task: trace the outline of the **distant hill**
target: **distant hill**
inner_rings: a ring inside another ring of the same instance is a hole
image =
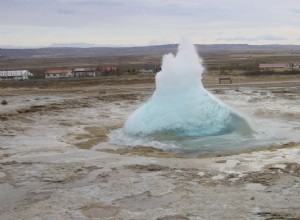
[[[58,58],[63,57],[67,58],[86,57],[93,57],[116,56],[122,56],[133,55],[137,56],[156,55],[160,55],[168,53],[175,53],[177,49],[177,44],[171,44],[169,45],[150,46],[134,47],[92,47],[88,48],[72,47],[54,47],[31,49],[0,49],[0,58]],[[200,53],[201,54],[207,53],[230,52],[287,52],[291,53],[300,54],[300,45],[258,45],[236,44],[217,44],[213,45],[195,45]]]

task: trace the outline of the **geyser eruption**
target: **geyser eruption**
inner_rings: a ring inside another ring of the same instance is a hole
[[[162,70],[156,76],[156,89],[151,98],[139,108],[132,113],[125,123],[123,130],[124,134],[142,137],[151,135],[162,134],[181,137],[198,137],[222,135],[235,131],[247,133],[251,133],[251,129],[243,118],[216,98],[203,87],[201,80],[204,69],[202,65],[202,61],[199,57],[193,44],[189,40],[184,39],[179,46],[176,56],[172,54],[166,54],[163,58]]]

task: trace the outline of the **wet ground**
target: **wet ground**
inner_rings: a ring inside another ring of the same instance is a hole
[[[300,90],[299,83],[285,82],[278,84],[212,85],[207,88],[223,101],[247,116],[256,128],[279,139],[276,145],[264,146],[258,151],[246,151],[229,155],[222,154],[204,155],[198,158],[192,158],[173,152],[142,145],[127,147],[112,144],[107,135],[113,130],[120,128],[130,113],[150,96],[153,90],[153,84],[119,85],[103,85],[70,90],[58,89],[41,90],[37,89],[0,89],[0,100],[7,100],[7,105],[0,105],[0,219],[224,219],[300,219],[300,139],[299,135],[300,127]]]

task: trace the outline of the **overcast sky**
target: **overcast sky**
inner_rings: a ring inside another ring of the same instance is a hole
[[[53,44],[86,43],[90,44],[114,46],[132,46],[177,43],[183,35],[190,37],[194,43],[201,44],[243,43],[254,44],[300,44],[300,0],[0,0],[0,45],[7,45],[29,47],[47,46]]]

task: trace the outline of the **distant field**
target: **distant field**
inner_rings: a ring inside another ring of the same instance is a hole
[[[27,69],[35,75],[35,78],[44,78],[44,73],[47,69],[67,67],[71,68],[80,67],[95,67],[99,68],[107,66],[118,66],[121,74],[125,72],[138,73],[138,70],[142,68],[149,69],[149,68],[158,70],[161,66],[161,62],[163,54],[176,51],[176,44],[172,47],[163,48],[154,54],[155,51],[142,51],[140,50],[141,55],[127,55],[140,52],[133,50],[127,50],[127,54],[123,51],[120,55],[102,55],[96,56],[92,52],[91,56],[84,52],[80,58],[80,52],[79,50],[75,57],[70,56],[44,57],[26,57],[18,58],[18,56],[6,57],[0,55],[0,70],[8,70]],[[203,60],[203,64],[209,74],[218,75],[218,74],[237,75],[242,75],[246,72],[250,72],[257,71],[259,63],[300,63],[300,49],[292,49],[290,48],[278,50],[268,48],[264,51],[257,49],[258,46],[253,49],[242,50],[243,47],[231,51],[227,48],[219,48],[219,51],[205,48],[205,47],[198,49],[199,53]]]

